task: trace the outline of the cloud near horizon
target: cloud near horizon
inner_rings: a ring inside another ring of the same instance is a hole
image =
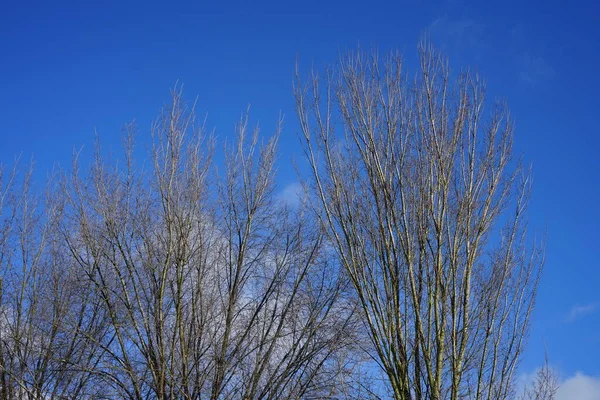
[[[566,380],[561,382],[556,396],[556,400],[600,400],[600,377],[594,377],[586,375],[578,371],[575,375]]]
[[[579,371],[566,379],[561,379],[554,400],[600,400],[600,377],[591,376]],[[517,399],[526,387],[530,387],[534,384],[538,370],[523,374],[517,379]]]

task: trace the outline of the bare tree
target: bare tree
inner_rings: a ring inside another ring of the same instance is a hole
[[[351,358],[344,356],[351,341],[349,325],[354,311],[352,300],[343,297],[343,283],[323,255],[321,232],[302,210],[289,209],[275,199],[274,166],[278,133],[264,146],[260,145],[258,130],[249,135],[246,117],[238,124],[236,140],[225,148],[224,174],[218,174],[212,161],[213,140],[195,126],[194,113],[182,104],[180,91],[175,91],[172,105],[166,109],[152,129],[152,172],[138,171],[133,156],[133,136],[130,129],[125,135],[126,167],[110,166],[98,151],[88,178],[81,178],[77,168],[65,191],[68,195],[64,231],[73,259],[92,286],[107,317],[107,332],[100,339],[92,338],[88,346],[99,348],[103,359],[94,372],[105,381],[106,393],[130,399],[154,398],[159,399],[237,398],[254,399],[325,397],[336,392]]]
[[[90,171],[82,172],[77,154],[71,171],[49,182],[47,193],[38,193],[31,183],[33,172],[13,170],[0,176],[0,399],[93,398],[162,399],[282,399],[351,397],[347,389],[357,382],[360,360],[354,355],[356,304],[340,271],[331,267],[330,254],[319,224],[303,206],[292,208],[278,200],[274,178],[277,140],[280,128],[267,144],[261,144],[258,128],[251,132],[245,116],[237,126],[236,139],[224,145],[225,161],[213,162],[215,141],[195,122],[193,108],[187,109],[178,90],[153,127],[149,169],[134,159],[134,127],[125,128],[123,160],[112,161],[104,156],[98,141]]]
[[[381,63],[377,55],[352,54],[342,59],[337,67],[327,71],[324,84],[315,73],[307,85],[298,78],[295,93],[305,153],[311,169],[311,203],[327,233],[327,240],[353,285],[372,346],[370,353],[387,377],[388,386],[395,399],[505,399],[513,395],[513,376],[526,338],[543,258],[543,250],[527,245],[525,215],[531,182],[528,175],[512,157],[513,126],[504,104],[494,105],[488,119],[484,110],[485,87],[480,78],[466,72],[453,81],[446,61],[426,44],[419,47],[419,71],[413,81],[402,70],[402,57],[394,52]]]
[[[0,399],[15,399],[70,398],[94,394],[95,390],[94,376],[88,372],[98,363],[99,351],[86,346],[87,338],[101,332],[103,321],[98,305],[91,298],[85,282],[72,273],[74,265],[60,236],[58,227],[63,215],[63,205],[52,177],[45,193],[36,193],[32,190],[33,168],[20,171],[17,163],[14,169],[4,176],[0,171],[0,217],[1,221],[0,248]]]
[[[71,171],[49,178],[45,193],[35,189],[32,170],[0,170],[0,399],[90,398],[163,399],[250,399],[383,398],[388,394],[397,399],[505,399],[514,395],[513,377],[528,330],[544,253],[527,242],[524,216],[530,188],[529,176],[512,157],[512,125],[504,105],[495,106],[489,119],[484,118],[484,86],[478,78],[465,73],[452,86],[446,61],[424,46],[420,52],[420,72],[413,81],[403,75],[401,58],[393,53],[380,68],[378,57],[350,56],[329,72],[323,88],[315,75],[307,86],[296,85],[297,107],[312,178],[307,184],[310,196],[296,208],[285,204],[275,195],[276,152],[281,123],[271,139],[263,142],[244,116],[237,126],[235,139],[223,145],[224,158],[213,158],[217,141],[196,124],[193,107],[187,108],[178,89],[153,126],[148,163],[136,160],[134,126],[125,128],[123,159],[107,159],[98,142],[91,167],[83,172],[78,155]],[[540,374],[539,382],[551,383],[550,375]]]

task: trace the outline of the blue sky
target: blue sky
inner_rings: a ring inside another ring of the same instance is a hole
[[[417,41],[426,29],[437,46],[447,54],[455,71],[470,65],[487,78],[489,98],[506,98],[516,122],[516,151],[533,165],[534,177],[530,231],[541,236],[547,231],[547,264],[534,317],[534,326],[522,368],[528,372],[543,363],[544,348],[565,379],[579,373],[600,379],[600,223],[599,132],[600,56],[597,52],[600,38],[600,6],[594,1],[390,1],[310,1],[298,2],[164,2],[160,3],[102,2],[5,2],[0,15],[0,163],[10,163],[18,153],[27,159],[33,154],[40,171],[48,171],[55,162],[68,166],[74,148],[85,146],[90,154],[95,130],[106,147],[119,148],[121,126],[135,118],[142,133],[147,132],[151,121],[177,80],[184,84],[186,96],[192,101],[197,95],[199,114],[208,113],[207,124],[221,137],[231,136],[235,122],[250,103],[252,122],[259,122],[265,134],[273,132],[280,111],[286,119],[281,145],[281,191],[295,180],[293,171],[284,167],[298,151],[297,128],[291,89],[296,58],[305,70],[334,61],[345,50],[376,45],[381,52],[395,48],[404,52],[409,69],[415,64]]]

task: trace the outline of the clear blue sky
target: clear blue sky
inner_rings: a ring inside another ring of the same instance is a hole
[[[0,162],[11,163],[15,155],[23,154],[26,159],[33,153],[41,171],[49,170],[55,161],[68,166],[74,148],[84,145],[89,153],[96,129],[106,147],[119,147],[121,125],[135,118],[142,133],[147,132],[151,121],[176,81],[183,82],[188,100],[198,95],[199,114],[208,113],[207,125],[222,137],[231,135],[233,124],[250,103],[252,119],[260,122],[264,132],[271,132],[280,111],[287,118],[282,140],[282,164],[286,164],[297,151],[297,127],[291,88],[296,57],[305,69],[334,61],[340,51],[376,45],[382,52],[395,47],[403,51],[410,67],[414,64],[417,41],[426,28],[439,48],[446,52],[454,69],[472,65],[487,79],[490,97],[506,98],[516,122],[516,148],[534,168],[534,190],[531,206],[531,231],[542,235],[547,228],[547,262],[523,371],[542,364],[546,345],[552,362],[567,377],[578,371],[600,377],[600,182],[599,133],[600,91],[600,7],[596,1],[477,1],[310,1],[294,2],[137,2],[28,2],[5,2],[0,9]],[[282,165],[282,186],[294,181],[294,175]]]

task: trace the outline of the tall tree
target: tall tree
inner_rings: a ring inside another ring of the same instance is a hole
[[[390,391],[395,399],[504,399],[512,395],[514,373],[526,338],[543,258],[543,250],[527,244],[525,214],[531,183],[528,173],[512,158],[513,124],[503,103],[493,105],[489,114],[485,110],[485,86],[479,77],[468,72],[453,79],[446,60],[425,43],[419,47],[419,70],[413,80],[404,73],[401,55],[392,52],[385,60],[358,52],[345,57],[333,68],[328,70],[324,82],[315,73],[306,85],[297,79],[295,95],[306,157],[310,166],[311,203],[326,232],[328,242],[353,285],[371,343],[371,354],[385,374]]]

